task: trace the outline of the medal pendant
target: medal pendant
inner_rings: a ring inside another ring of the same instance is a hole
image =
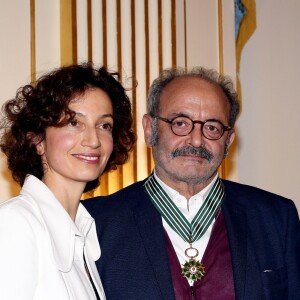
[[[204,277],[205,272],[203,264],[199,261],[194,259],[195,258],[192,258],[188,261],[186,261],[182,268],[182,274],[186,279],[195,281],[200,280]]]
[[[193,247],[192,248],[192,244],[190,241],[190,247],[185,250],[185,255],[190,259],[184,263],[182,267],[182,274],[187,280],[191,280],[195,281],[200,280],[204,277],[205,272],[203,264],[199,261],[194,258],[197,257],[199,253],[197,249]]]

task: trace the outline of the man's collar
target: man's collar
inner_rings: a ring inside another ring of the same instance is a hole
[[[169,186],[160,179],[157,175],[155,169],[153,170],[153,174],[158,183],[159,183],[170,198],[171,199],[173,199],[177,197],[178,194],[179,196],[179,192]],[[205,199],[216,180],[218,179],[219,175],[220,174],[216,174],[212,181],[210,182],[208,186],[207,186],[196,194],[192,196],[195,197],[200,197],[203,199]],[[188,198],[187,200],[189,200]]]

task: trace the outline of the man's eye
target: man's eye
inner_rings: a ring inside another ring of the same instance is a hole
[[[218,129],[214,126],[212,125],[208,125],[210,126],[207,126],[207,129],[211,131],[214,131]]]
[[[208,131],[213,132],[219,132],[222,130],[218,127],[213,125],[208,125],[208,123],[206,127],[205,125],[205,129]]]
[[[187,126],[186,122],[182,121],[177,121],[173,123],[173,126],[179,127],[178,128]]]

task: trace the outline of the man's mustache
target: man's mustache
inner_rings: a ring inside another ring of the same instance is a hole
[[[174,158],[178,156],[186,155],[190,155],[199,156],[203,158],[208,160],[210,162],[212,161],[214,157],[213,154],[204,147],[202,146],[195,148],[197,147],[193,147],[189,146],[190,147],[184,147],[174,150],[171,154],[172,158]]]

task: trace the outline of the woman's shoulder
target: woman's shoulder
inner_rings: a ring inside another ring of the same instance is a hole
[[[14,197],[0,203],[0,211],[21,211],[25,210],[25,211],[29,210],[29,211],[33,210],[35,205],[35,201],[31,198],[25,195],[20,194],[20,195]]]
[[[24,195],[19,195],[4,202],[0,204],[0,227],[2,226],[5,228],[11,227],[15,227],[22,228],[24,231],[26,227],[31,228],[35,224],[41,226],[41,221],[42,217],[37,205],[33,199]]]
[[[44,232],[43,228],[39,222],[30,199],[26,199],[19,196],[0,204],[0,266],[0,281],[4,283],[3,291],[1,287],[1,293],[5,295],[17,295],[16,298],[21,299],[18,291],[11,292],[9,289],[13,288],[13,282],[17,286],[21,286],[23,291],[23,296],[27,298],[26,294],[30,292],[30,297],[32,300],[32,294],[33,286],[37,280],[38,264],[40,257],[39,252],[42,234],[37,234],[40,232]],[[17,271],[19,276],[15,276]],[[28,270],[32,270],[32,272],[28,272]],[[20,282],[20,278],[24,279]],[[28,284],[23,284],[25,282]]]

